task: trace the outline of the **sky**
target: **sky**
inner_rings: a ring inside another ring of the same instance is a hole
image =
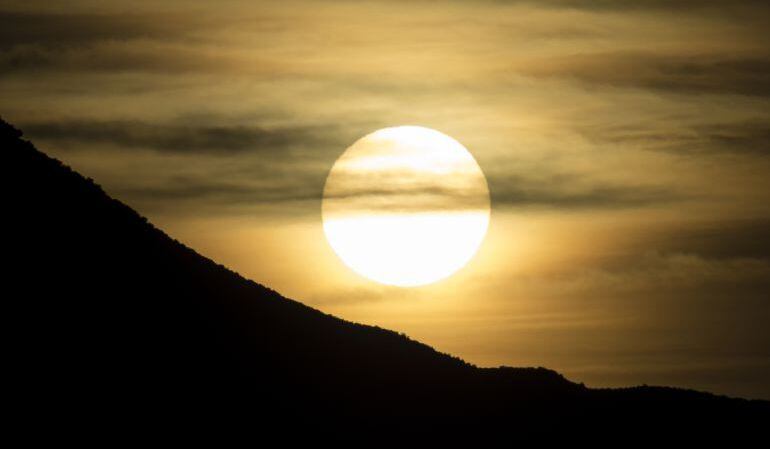
[[[480,366],[546,366],[588,386],[670,385],[770,400],[770,31],[770,5],[763,1],[664,0],[424,1],[204,1],[59,2],[0,0],[0,113],[43,150],[91,178],[174,237],[212,259],[291,298],[349,320],[391,328]],[[488,233],[474,259],[454,276],[432,285],[412,288],[386,287],[355,274],[340,261],[326,241],[321,224],[321,201],[325,180],[336,159],[357,139],[378,129],[398,125],[422,125],[452,136],[470,151],[487,177],[492,209]]]

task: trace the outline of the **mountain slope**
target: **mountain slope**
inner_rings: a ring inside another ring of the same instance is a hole
[[[649,387],[620,390],[593,390],[567,380],[555,372],[541,368],[480,369],[392,331],[347,322],[292,301],[217,264],[165,235],[128,207],[106,195],[97,185],[35,149],[14,127],[0,121],[0,157],[3,161],[4,227],[7,327],[10,331],[14,394],[18,409],[31,414],[40,407],[72,411],[73,402],[81,409],[127,417],[139,411],[145,415],[214,414],[229,412],[270,414],[273,418],[370,417],[490,417],[534,421],[546,416],[551,420],[594,420],[625,416],[685,417],[735,420],[768,416],[768,403],[730,399],[691,391]]]

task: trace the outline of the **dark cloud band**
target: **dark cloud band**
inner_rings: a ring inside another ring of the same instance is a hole
[[[68,121],[36,122],[24,124],[25,134],[33,139],[55,143],[58,147],[70,149],[85,148],[100,145],[104,148],[119,148],[152,150],[160,152],[187,154],[203,153],[226,154],[256,152],[277,154],[292,148],[312,148],[319,149],[340,144],[332,128],[325,126],[268,127],[248,126],[154,124],[137,121],[105,121],[72,120]]]
[[[715,56],[663,55],[647,53],[622,53],[616,53],[580,55],[550,59],[518,69],[522,73],[537,77],[551,77],[576,80],[585,83],[618,87],[649,89],[682,94],[702,93],[723,94],[735,94],[751,96],[770,96],[770,58],[766,55],[740,58],[726,55]]]

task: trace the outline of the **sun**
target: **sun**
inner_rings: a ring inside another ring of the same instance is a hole
[[[467,264],[477,251],[485,236],[490,218],[490,200],[488,186],[482,170],[468,150],[454,139],[436,130],[417,126],[400,126],[381,129],[363,137],[351,145],[335,162],[326,180],[322,204],[322,218],[325,235],[332,248],[345,265],[360,275],[377,282],[390,285],[408,287],[432,283],[448,277]]]

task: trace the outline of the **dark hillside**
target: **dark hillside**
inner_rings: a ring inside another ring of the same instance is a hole
[[[7,323],[11,402],[18,416],[56,413],[68,419],[121,419],[139,414],[149,417],[268,414],[274,418],[311,419],[393,417],[456,417],[531,420],[595,421],[600,418],[643,416],[653,421],[671,418],[731,420],[748,424],[768,417],[768,403],[718,397],[693,391],[646,387],[618,390],[592,390],[571,382],[555,372],[541,368],[480,369],[392,331],[347,322],[285,298],[200,255],[155,228],[133,210],[105,194],[97,185],[35,149],[14,127],[0,121],[0,156],[3,170],[5,317]]]

